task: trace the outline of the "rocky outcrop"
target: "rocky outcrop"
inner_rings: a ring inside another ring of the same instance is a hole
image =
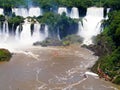
[[[9,61],[12,56],[12,54],[6,49],[0,49],[0,61]]]

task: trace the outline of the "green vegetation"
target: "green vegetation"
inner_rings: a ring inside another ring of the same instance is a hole
[[[0,7],[13,7],[24,6],[28,6],[28,3],[29,5],[31,1],[33,5],[38,5],[43,8],[47,10],[50,10],[50,8],[55,8],[59,6],[74,7],[72,6],[81,7],[87,7],[92,6],[94,2],[92,1],[94,0],[73,0],[75,1],[69,0],[18,0],[20,1],[12,0],[0,0]]]
[[[24,18],[20,16],[16,16],[12,17],[8,17],[8,21],[9,25],[10,25],[14,24],[15,26],[19,25],[19,24],[24,22]]]
[[[12,55],[11,54],[8,50],[4,49],[0,49],[0,61],[9,61]]]
[[[43,17],[38,17],[37,20],[41,23],[45,23],[49,26],[49,30],[52,37],[57,37],[54,35],[57,35],[59,29],[60,34],[61,32],[60,36],[61,38],[65,37],[70,34],[75,34],[76,33],[78,29],[77,30],[77,25],[78,25],[77,21],[70,18],[65,15],[67,14],[63,13],[62,15],[56,14],[52,12],[48,12],[44,14]]]
[[[105,0],[102,2],[104,2],[103,6],[105,7],[109,7],[114,10],[119,10],[120,8],[120,0]]]
[[[69,0],[35,0],[32,2],[37,3],[42,7],[45,8],[49,7],[50,8],[51,7],[60,6],[73,7],[73,6],[80,7],[88,7],[93,5],[93,1],[91,0],[73,0],[75,1]]]
[[[10,31],[12,34],[15,34],[15,31],[17,27],[18,25],[22,25],[20,24],[24,22],[24,18],[20,16],[13,16],[11,17],[7,17],[7,19]],[[14,31],[12,31],[13,29]]]
[[[29,4],[31,4],[36,5],[41,7],[45,10],[50,11],[51,9],[55,9],[60,6],[73,7],[77,7],[82,9],[92,6],[100,6],[109,7],[115,9],[120,9],[120,0],[18,0],[20,1],[14,0],[0,0],[0,7],[6,8],[15,7],[21,7],[21,6],[25,7],[27,6],[28,8]]]
[[[20,1],[16,0],[0,0],[0,7],[4,8],[7,7],[16,7],[26,5],[26,0],[18,0]]]
[[[92,50],[96,52],[95,53],[101,57],[99,59],[93,67],[92,70],[97,73],[98,72],[98,68],[100,68],[104,73],[110,77],[110,79],[112,82],[120,85],[120,11],[111,11],[113,12],[109,13],[109,18],[108,20],[104,22],[104,26],[105,26],[103,33],[101,33],[101,34],[97,36],[95,45],[94,46],[96,50]]]
[[[1,15],[0,15],[0,22],[3,21],[5,21],[5,16]]]

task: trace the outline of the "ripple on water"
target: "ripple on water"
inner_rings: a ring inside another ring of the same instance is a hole
[[[0,65],[0,89],[5,90],[17,90],[18,87],[19,89],[20,90],[87,90],[91,89],[96,90],[112,90],[113,88],[111,85],[97,78],[97,79],[93,76],[89,75],[92,73],[90,71],[88,74],[88,67],[90,67],[96,61],[97,57],[92,55],[88,50],[84,49],[72,50],[68,48],[69,49],[55,48],[33,48],[29,49],[25,49],[20,51],[20,50],[14,54],[11,61],[7,63]],[[56,52],[57,50],[58,54],[59,55],[55,56],[53,54],[54,50]],[[84,75],[87,74],[87,76]]]

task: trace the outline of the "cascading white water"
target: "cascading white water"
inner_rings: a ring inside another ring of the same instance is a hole
[[[60,14],[60,16],[63,12],[66,13],[66,16],[69,16],[67,10],[67,8],[65,7],[59,7],[58,10],[58,14]]]
[[[34,42],[39,41],[40,41],[40,26],[41,26],[38,22],[34,24],[34,29],[32,37]]]
[[[20,40],[23,44],[31,44],[37,41],[41,41],[46,40],[44,39],[48,37],[48,29],[47,25],[45,25],[45,29],[44,30],[43,29],[44,33],[40,31],[40,25],[41,27],[40,23],[36,22],[34,25],[33,35],[32,33],[31,35],[32,32],[30,26],[31,28],[31,22],[27,22],[29,21],[26,19],[24,24],[22,26],[23,28],[21,33],[20,34],[19,32],[19,26],[17,27],[16,32],[16,38]],[[20,39],[19,37],[19,33],[20,35]]]
[[[59,27],[57,30],[57,34],[58,40],[61,40],[60,36]]]
[[[6,48],[10,50],[11,52],[12,50],[12,48],[10,48],[15,46],[8,44],[9,43],[10,43],[12,38],[10,37],[9,33],[8,22],[6,21],[5,20],[3,24],[1,24],[2,27],[0,29],[0,48]]]
[[[3,34],[7,34],[8,36],[9,32],[8,23],[6,20],[3,24]]]
[[[0,8],[0,15],[4,15],[3,10],[4,9]]]
[[[15,51],[18,47],[20,48],[30,46],[35,42],[37,41],[41,41],[47,38],[48,36],[48,27],[46,24],[45,27],[42,31],[41,33],[40,28],[41,25],[36,21],[35,25],[34,23],[34,28],[32,32],[31,27],[31,23],[32,23],[31,20],[25,19],[25,21],[22,25],[22,28],[19,24],[17,27],[15,32],[15,36],[14,36],[11,34],[10,34],[8,26],[8,22],[6,21],[2,24],[0,24],[0,48],[5,48],[10,50],[11,51]],[[30,22],[28,22],[29,20]],[[32,33],[33,31],[33,35]]]
[[[47,38],[49,33],[48,32],[48,25],[45,25],[45,38],[43,39]]]
[[[70,17],[74,19],[79,19],[79,13],[78,8],[74,7],[73,7],[70,14]]]
[[[13,8],[12,11],[13,12],[17,15],[25,17],[32,16],[30,17],[36,16],[37,17],[42,15],[42,9],[38,7],[30,7],[29,9],[23,8]]]
[[[34,29],[32,37],[33,41],[34,42],[38,41],[42,41],[46,39],[48,36],[48,27],[49,26],[45,25],[45,29],[42,31],[44,32],[40,31],[41,26],[42,25],[38,23],[38,22],[34,24]]]
[[[87,11],[87,15],[83,18],[82,22],[82,26],[80,22],[79,25],[83,27],[80,28],[79,35],[84,38],[83,44],[90,45],[88,44],[92,44],[92,37],[95,36],[101,32],[101,25],[103,18],[104,20],[103,15],[104,15],[103,12],[103,8],[91,7],[92,8],[88,8]]]
[[[3,30],[2,35],[3,35],[2,39],[4,40],[1,41],[6,41],[9,36],[9,32],[8,23],[7,21],[4,21],[3,26]]]
[[[82,22],[79,22],[79,32],[78,34],[84,38],[84,42],[82,43],[87,44],[92,44],[92,40],[91,38],[96,35],[100,33],[101,22],[103,19],[103,8],[100,8],[92,7],[87,9],[87,15],[83,18]],[[21,41],[23,45],[24,44],[31,44],[36,41],[41,41],[45,39],[47,36],[48,38],[48,27],[49,26],[45,25],[45,29],[42,31],[39,29],[41,28],[39,23],[38,22],[34,24],[33,34],[30,33],[32,33],[31,28],[31,22],[28,22],[26,18],[24,25],[23,23],[22,27],[23,27],[21,34],[19,30],[20,27],[18,26],[16,29],[15,36],[15,40],[17,41]],[[12,9],[15,14],[18,15],[25,17],[32,16],[37,16],[42,15],[41,9],[37,7],[32,7],[28,9],[22,8],[16,8]],[[68,11],[66,7],[61,7],[58,9],[58,13],[61,14],[64,12],[68,15],[67,16],[72,18],[79,19],[79,13],[78,9],[74,7],[71,9],[71,13],[68,14]],[[8,24],[6,20],[3,25],[3,29],[2,27],[1,30],[0,36],[3,40],[3,37],[5,37],[4,41],[6,41],[8,37],[10,37],[9,33]],[[58,31],[58,39],[59,37],[59,29]],[[1,13],[1,9],[0,11]]]
[[[110,8],[107,8],[107,14],[105,18],[107,21],[108,17],[108,13],[110,12]]]
[[[34,27],[33,33],[32,35],[31,25],[32,21],[30,19],[29,21],[31,22],[28,22],[27,18],[26,20],[25,18],[25,23],[22,24],[22,27],[18,25],[15,31],[16,32],[10,32],[15,30],[13,30],[13,29],[13,25],[11,30],[9,30],[8,25],[7,19],[4,23],[0,23],[0,48],[6,48],[10,50],[11,51],[13,51],[14,48],[28,46],[26,45],[31,45],[34,43],[32,42],[40,41],[44,40],[48,35],[48,30],[44,30],[45,32],[46,33],[41,33],[40,30],[40,26],[39,28],[40,24],[39,23],[35,24]],[[32,16],[30,17],[42,15],[42,10],[40,8],[36,7],[32,7],[28,9],[24,8],[13,8],[12,11],[13,12],[17,15],[25,17]],[[3,11],[2,10],[4,9],[0,9],[0,13],[1,15]],[[11,33],[15,33],[15,35],[13,34],[9,34]]]
[[[24,44],[31,44],[32,43],[31,39],[32,41],[31,32],[31,27],[30,29],[31,25],[31,22],[27,22],[29,21],[26,19],[25,19],[24,23],[25,22],[22,26],[23,27],[20,37],[20,41]]]
[[[58,14],[60,14],[60,16],[63,12],[67,14],[65,15],[74,19],[79,19],[79,12],[78,8],[74,7],[71,9],[71,13],[70,11],[69,13],[66,7],[59,7],[58,10]]]
[[[15,39],[18,40],[20,39],[20,35],[19,30],[20,26],[17,26],[15,33]]]
[[[13,12],[16,14],[14,15],[26,17],[29,16],[29,13],[27,9],[25,8],[13,8],[12,11]]]
[[[37,16],[42,16],[42,10],[38,7],[31,7],[29,10],[29,16],[33,17],[34,16],[39,17]]]

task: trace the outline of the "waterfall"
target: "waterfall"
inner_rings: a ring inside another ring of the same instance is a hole
[[[61,40],[60,36],[59,27],[57,30],[57,34],[58,40]]]
[[[66,7],[59,7],[58,10],[58,14],[60,14],[60,16],[63,12],[67,14],[65,15],[74,19],[79,19],[79,12],[78,8],[74,7],[71,9],[71,13],[70,11],[69,13]]]
[[[38,7],[31,7],[29,10],[29,16],[33,17],[34,16],[39,17],[37,16],[42,16],[42,10]]]
[[[4,12],[2,8],[0,8],[0,15],[4,15]]]
[[[58,14],[60,14],[60,16],[63,12],[66,13],[66,16],[69,16],[67,10],[67,8],[65,7],[59,7],[58,10]]]
[[[6,21],[5,20],[2,26],[2,29],[0,26],[0,42],[4,42],[7,41],[8,37],[9,37],[9,33],[8,22]]]
[[[45,40],[48,36],[48,26],[46,24],[43,29],[40,29],[40,41],[41,41]]]
[[[48,36],[48,27],[46,24],[44,30],[42,31],[40,31],[40,27],[41,29],[40,25],[41,27],[40,23],[36,22],[34,25],[34,28],[32,36],[31,33],[31,27],[30,29],[31,25],[31,22],[27,22],[29,21],[26,19],[24,24],[21,26],[23,27],[22,31],[20,35],[20,41],[25,44],[27,43],[28,44],[32,44],[32,43],[37,41],[41,41],[45,40]],[[18,40],[19,36],[19,29],[18,28],[20,27],[17,27],[16,32],[16,37]]]
[[[4,41],[6,41],[9,36],[9,32],[8,23],[6,20],[3,24],[3,29]]]
[[[32,37],[34,42],[38,41],[42,41],[46,39],[48,36],[48,26],[46,24],[44,30],[41,31],[40,28],[41,28],[41,24],[38,23],[38,22],[34,24],[34,28],[33,35]]]
[[[34,42],[41,40],[40,39],[40,24],[38,22],[34,24],[34,29],[32,37]]]
[[[86,45],[92,44],[92,37],[95,36],[101,32],[101,25],[103,18],[104,20],[103,15],[104,15],[103,12],[103,8],[91,7],[87,9],[87,12],[85,17],[83,17],[82,21],[79,22],[79,30],[78,35],[79,35],[84,38],[83,44],[88,44]],[[25,21],[22,25],[22,29],[20,29],[20,26],[17,26],[15,33],[14,31],[15,35],[14,39],[20,41],[23,45],[24,43],[27,44],[31,44],[36,41],[41,41],[48,37],[48,27],[47,25],[43,25],[43,28],[41,25],[43,24],[41,24],[36,21],[36,23],[34,23],[34,27],[32,31],[31,29],[31,25],[32,21],[27,19],[25,19]],[[30,17],[39,16],[43,14],[41,9],[38,7],[30,7],[29,9],[23,8],[13,8],[12,11],[13,12],[17,15],[25,17],[32,16]],[[66,7],[59,7],[58,10],[58,14],[60,14],[60,15],[64,12],[65,12],[67,16],[72,18],[75,19],[79,19],[79,10],[75,7],[72,8],[70,14],[68,11]],[[0,33],[1,40],[0,41],[6,41],[6,42],[10,39],[7,37],[11,37],[8,26],[8,22],[6,21],[5,20],[3,24],[1,24]],[[3,14],[3,9],[0,8],[0,14]],[[59,32],[59,30],[58,28],[57,35],[60,40]],[[108,13],[110,9],[107,9],[107,13]]]
[[[73,7],[70,14],[70,17],[74,19],[79,19],[79,12],[78,8],[74,7]]]
[[[12,11],[13,12],[16,14],[14,15],[26,17],[31,16],[31,17],[36,16],[37,17],[41,15],[42,15],[42,10],[38,7],[30,7],[29,9],[23,8],[13,8]]]
[[[14,8],[13,7],[12,12],[16,14],[14,15],[20,16],[27,17],[29,14],[28,10],[25,8]]]
[[[107,14],[105,18],[107,21],[108,17],[108,13],[110,12],[110,8],[107,8]]]
[[[79,35],[84,38],[83,44],[90,45],[88,44],[92,44],[92,37],[95,36],[101,32],[101,25],[103,18],[104,20],[103,15],[104,15],[103,12],[103,8],[92,7],[87,9],[87,13],[85,17],[84,17],[82,21],[83,25],[82,26],[80,22],[79,25],[83,27],[78,29],[81,31],[79,31]]]
[[[1,28],[2,25],[0,21],[0,35],[2,35],[2,26]]]
[[[20,26],[21,25],[18,25],[15,31],[15,34],[13,42],[15,40],[23,44],[31,44],[37,41],[41,41],[45,40],[48,36],[48,27],[46,24],[43,30],[42,31],[40,30],[41,26],[41,24],[36,21],[36,23],[34,25],[33,34],[30,33],[32,33],[31,26],[31,21],[27,19],[25,19],[23,24],[22,25],[22,30]],[[0,37],[3,39],[1,40],[0,41],[4,41],[2,40],[6,41],[7,40],[9,35],[8,23],[6,20],[3,25],[3,29],[4,30],[0,29]]]
[[[84,30],[83,29],[83,25],[81,21],[79,21],[78,24],[78,33],[77,34],[81,36],[82,36]]]
[[[49,33],[48,32],[48,25],[45,25],[45,38],[43,39],[47,38]]]
[[[3,34],[7,34],[8,36],[9,32],[8,23],[6,20],[3,24]]]
[[[18,40],[20,39],[20,31],[19,33],[20,26],[17,26],[15,33],[15,39]]]
[[[30,27],[31,25],[30,21],[29,23],[27,19],[25,19],[24,23],[25,22],[22,26],[23,28],[20,36],[20,40],[23,44],[27,44],[25,43],[30,44],[32,43],[31,31]]]

